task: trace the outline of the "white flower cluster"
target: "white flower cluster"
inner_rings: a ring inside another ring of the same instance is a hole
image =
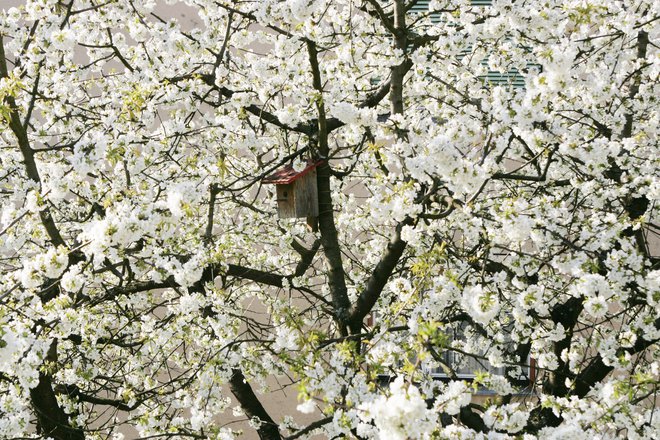
[[[378,439],[385,440],[423,439],[428,437],[435,427],[437,413],[428,407],[426,402],[416,387],[405,383],[403,377],[399,376],[391,383],[389,388],[390,392],[388,397],[383,396],[370,403],[360,405],[360,417],[366,421],[372,421],[376,427]]]
[[[484,415],[484,422],[489,426],[499,431],[506,431],[512,433],[516,433],[520,431],[526,426],[529,415],[528,411],[520,410],[519,408],[521,404],[516,403],[500,406],[490,406]]]
[[[487,325],[500,311],[500,305],[498,297],[496,293],[485,290],[482,285],[475,285],[464,289],[462,299],[462,303],[466,310],[475,321],[483,325]]]
[[[30,260],[26,262],[20,276],[20,280],[24,288],[34,288],[39,286],[47,279],[56,279],[66,270],[68,262],[68,254],[65,248],[52,248],[45,253],[37,255]]]

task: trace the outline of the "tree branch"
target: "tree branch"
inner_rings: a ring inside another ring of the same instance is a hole
[[[324,418],[314,422],[302,429],[289,436],[285,436],[285,440],[293,440],[309,433],[316,429],[329,423],[333,421],[334,417],[330,416],[325,418]]]
[[[396,226],[394,237],[388,245],[385,253],[374,269],[372,275],[370,276],[366,286],[357,299],[352,309],[350,317],[351,328],[353,332],[359,332],[361,328],[363,320],[366,316],[372,310],[388,280],[401,257],[406,247],[406,242],[401,239],[401,231],[404,226],[412,224],[413,220],[408,218]]]
[[[29,178],[41,186],[41,181],[39,173],[34,157],[34,153],[31,147],[26,130],[22,123],[18,113],[15,99],[11,96],[8,96],[4,99],[10,108],[10,118],[9,125],[17,140],[24,162],[27,174]],[[39,211],[40,219],[50,239],[54,246],[67,246],[58,229],[48,207],[45,207]],[[0,34],[0,78],[8,78],[8,73],[3,38]]]
[[[36,387],[30,389],[30,400],[38,421],[37,430],[43,437],[50,437],[56,440],[84,440],[84,435],[82,430],[71,426],[68,415],[64,411],[58,403],[53,387],[51,375],[43,371],[39,373],[39,379]],[[46,362],[56,363],[57,359],[57,340],[53,340],[46,356]]]
[[[347,329],[349,317],[350,302],[345,281],[345,275],[335,222],[330,181],[330,167],[326,160],[317,169],[317,178],[319,213],[319,228],[321,235],[321,241],[329,268],[328,282],[333,304],[335,319],[343,336],[347,335]],[[318,135],[317,139],[318,145],[317,157],[312,153],[312,158],[322,158],[327,159],[329,157],[328,136],[323,98],[323,89],[319,66],[317,49],[314,42],[306,41],[313,78],[313,87],[317,92],[316,103],[318,114]]]
[[[407,243],[401,239],[401,231],[404,226],[412,224],[412,219],[407,218],[396,227],[394,237],[388,245],[384,255],[376,266],[365,288],[359,296],[351,311],[349,320],[352,332],[357,333],[361,330],[363,318],[371,311],[403,253]],[[412,63],[407,57],[401,64],[391,67],[390,94],[390,106],[392,114],[403,114],[404,110],[403,99],[403,80]],[[401,0],[394,0],[394,28],[392,32],[395,38],[396,47],[405,53],[407,49],[407,39],[405,29],[405,2]]]
[[[228,264],[228,269],[225,275],[240,278],[250,280],[258,283],[280,288],[283,287],[283,281],[286,277],[282,275],[275,274],[268,272],[233,264]],[[214,271],[216,275],[220,274],[222,272]],[[212,279],[207,279],[207,281],[211,281]]]
[[[229,383],[231,392],[236,398],[248,417],[252,418],[256,417],[261,421],[261,425],[257,428],[257,432],[261,440],[281,440],[282,436],[280,435],[278,426],[267,412],[250,386],[247,381],[241,370],[237,369],[233,369]]]

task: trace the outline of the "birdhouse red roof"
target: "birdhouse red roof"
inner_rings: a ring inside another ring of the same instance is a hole
[[[297,180],[316,168],[324,162],[322,159],[317,161],[312,161],[308,162],[305,168],[300,171],[295,170],[291,164],[287,165],[268,176],[263,179],[263,183],[268,184],[289,184]]]

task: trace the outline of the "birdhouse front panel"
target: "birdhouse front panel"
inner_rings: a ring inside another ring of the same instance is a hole
[[[278,216],[280,218],[293,218],[297,217],[296,212],[294,187],[297,183],[295,182],[288,184],[282,184],[276,185],[277,196]]]

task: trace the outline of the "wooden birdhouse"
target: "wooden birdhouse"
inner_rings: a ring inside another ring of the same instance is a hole
[[[300,171],[297,171],[289,164],[271,175],[264,178],[263,183],[268,184],[275,184],[276,188],[279,218],[305,218],[318,217],[319,210],[318,203],[317,178],[316,168],[324,162],[323,161],[309,162],[305,168]]]

